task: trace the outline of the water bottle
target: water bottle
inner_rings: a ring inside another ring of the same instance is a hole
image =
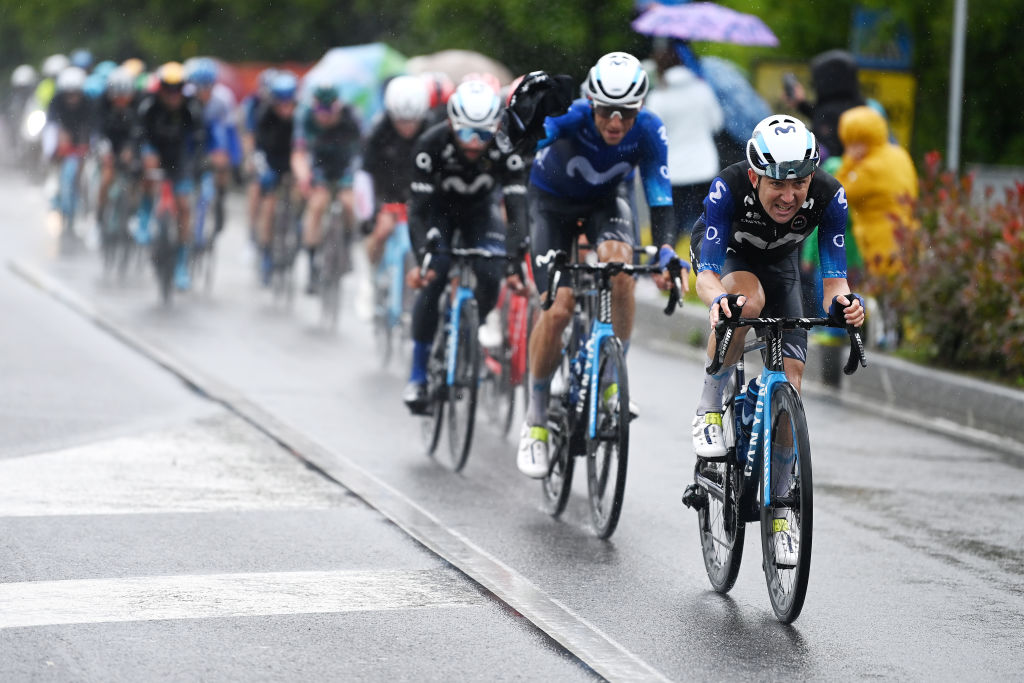
[[[759,376],[750,380],[744,394],[742,402],[736,408],[737,415],[739,415],[737,437],[736,459],[741,462],[746,460],[746,453],[752,431],[759,391],[761,386],[760,377]]]

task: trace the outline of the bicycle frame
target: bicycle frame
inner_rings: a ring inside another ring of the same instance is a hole
[[[456,275],[451,281],[458,280],[458,284],[451,296],[451,303],[450,314],[446,324],[449,328],[447,335],[447,363],[446,382],[448,386],[454,385],[457,366],[459,329],[461,318],[462,307],[466,301],[474,298],[472,282],[465,284],[461,267]]]
[[[391,280],[388,293],[387,312],[387,324],[392,327],[398,324],[403,311],[404,283],[404,266],[406,255],[411,248],[407,221],[397,222],[392,233],[385,242],[384,253],[377,270],[388,274]]]

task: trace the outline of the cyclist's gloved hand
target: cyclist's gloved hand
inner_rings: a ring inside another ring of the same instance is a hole
[[[854,300],[857,300],[866,315],[866,306],[863,297],[855,293],[843,295],[849,303],[845,305],[838,301],[839,295],[834,297],[829,307],[828,316],[834,325],[841,327],[845,327],[847,323],[845,316],[845,310],[852,305]]]
[[[712,326],[717,325],[720,319],[730,319],[734,317],[739,317],[742,311],[743,305],[746,301],[746,297],[741,294],[734,294],[722,293],[714,299],[710,307],[710,318]]]

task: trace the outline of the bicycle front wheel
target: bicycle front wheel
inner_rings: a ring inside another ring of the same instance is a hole
[[[599,369],[598,392],[588,400],[597,401],[596,430],[594,438],[588,442],[589,450],[587,461],[588,487],[592,520],[598,537],[604,539],[610,537],[616,528],[620,516],[624,493],[628,460],[630,414],[627,372],[621,343],[616,337],[609,337],[602,343],[599,354]]]
[[[458,472],[464,467],[470,451],[473,435],[480,374],[480,349],[477,337],[479,325],[479,316],[476,302],[468,299],[462,305],[457,327],[457,346],[454,382],[449,388],[449,411],[448,416],[450,463],[453,470]]]
[[[801,400],[793,387],[787,383],[777,386],[770,399],[771,433],[771,458],[768,477],[768,500],[765,505],[765,467],[761,468],[760,480],[762,549],[764,558],[763,564],[770,600],[777,617],[782,623],[791,623],[799,616],[805,599],[810,569],[813,514],[811,456],[806,419]]]

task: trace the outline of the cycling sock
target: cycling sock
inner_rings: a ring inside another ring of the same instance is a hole
[[[427,362],[429,358],[432,343],[428,342],[414,341],[413,351],[412,366],[410,376],[410,381],[421,383],[425,383],[427,379],[426,372]]]
[[[316,258],[317,246],[311,246],[306,248],[308,253],[310,272],[314,271],[316,267],[315,258]]]
[[[697,408],[697,415],[702,415],[708,412],[721,412],[723,403],[722,398],[723,389],[733,370],[734,364],[726,367],[721,368],[717,374],[713,375],[705,375],[703,389]],[[710,360],[707,360],[706,367],[710,364]]]
[[[535,380],[532,382],[530,399],[526,418],[527,424],[534,426],[546,426],[547,422],[547,413],[550,394],[551,379],[544,380]]]
[[[602,374],[602,380],[606,383],[617,383],[617,366],[609,362],[605,367]],[[630,346],[630,340],[621,341],[623,350],[623,357],[625,358]]]

